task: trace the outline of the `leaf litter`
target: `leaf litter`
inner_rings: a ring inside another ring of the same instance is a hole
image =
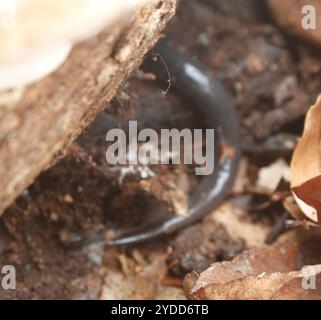
[[[123,249],[100,246],[87,246],[81,249],[72,247],[66,239],[79,239],[96,233],[102,228],[111,234],[112,221],[106,220],[106,216],[121,214],[128,198],[115,189],[111,181],[79,163],[67,158],[46,172],[9,208],[0,224],[0,263],[9,262],[15,264],[22,279],[16,292],[9,294],[13,298],[122,299],[180,299],[186,297],[194,299],[321,299],[320,275],[316,277],[316,289],[303,289],[302,284],[313,285],[306,281],[306,277],[320,272],[320,231],[316,228],[318,205],[320,144],[319,101],[309,110],[303,135],[295,151],[290,168],[291,175],[289,184],[289,161],[301,129],[300,123],[319,92],[321,84],[319,54],[297,41],[293,52],[287,46],[287,40],[281,32],[259,14],[259,10],[251,0],[238,1],[204,0],[186,0],[179,5],[178,14],[169,26],[169,30],[180,35],[181,49],[194,55],[222,81],[229,91],[242,120],[242,144],[244,152],[239,176],[228,200],[202,221],[169,238],[153,241],[147,244]],[[115,109],[123,119],[134,103],[159,105],[165,116],[171,115],[174,122],[187,115],[190,110],[170,90],[164,99],[159,99],[159,87],[155,88],[152,79],[137,75],[123,86],[114,102]],[[153,179],[136,183],[140,188],[151,193],[183,215],[186,214],[186,197],[189,181],[180,173],[181,179],[168,188],[168,193],[159,192],[156,187],[167,182]],[[285,208],[293,215],[292,225],[301,227],[278,235],[277,239],[270,247],[264,244],[271,230],[282,221]],[[144,221],[146,202],[143,197],[141,202],[130,201],[126,207],[128,214],[124,219],[131,227],[137,220]],[[86,143],[87,135],[83,135],[85,149],[101,166],[103,155],[97,142]],[[8,298],[9,293],[0,290],[0,298]],[[184,192],[173,197],[173,191],[178,188]],[[298,1],[284,1],[288,5]],[[113,105],[106,108],[112,112]],[[311,265],[314,269],[302,268]]]

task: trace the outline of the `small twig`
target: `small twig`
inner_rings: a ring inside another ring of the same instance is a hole
[[[318,228],[320,227],[319,224],[306,220],[299,221],[295,220],[287,220],[285,224],[287,229],[293,228],[304,227],[305,229],[314,228]]]

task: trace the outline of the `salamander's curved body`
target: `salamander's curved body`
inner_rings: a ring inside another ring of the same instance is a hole
[[[200,191],[191,200],[191,204],[189,208],[189,216],[185,217],[181,216],[174,216],[168,220],[151,228],[140,230],[133,234],[124,234],[119,238],[107,241],[108,245],[125,245],[135,243],[166,234],[171,233],[183,227],[196,221],[214,209],[220,204],[233,182],[236,174],[240,152],[239,141],[240,133],[238,117],[226,91],[219,82],[200,65],[172,48],[168,40],[161,40],[156,47],[155,51],[161,58],[167,66],[168,71],[171,76],[171,85],[175,91],[185,99],[187,99],[200,111],[200,116],[204,118],[205,128],[215,128],[215,150],[216,155],[214,172],[208,176],[204,176],[201,181]],[[168,74],[164,72],[165,66],[158,63],[149,62],[146,69],[156,74],[158,79],[163,80],[168,80]]]

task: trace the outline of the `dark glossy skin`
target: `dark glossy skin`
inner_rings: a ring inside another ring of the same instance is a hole
[[[151,228],[138,231],[134,234],[126,234],[115,240],[107,241],[107,244],[114,245],[124,245],[131,244],[174,232],[175,231],[198,220],[206,214],[212,211],[219,205],[230,188],[234,180],[237,169],[240,152],[240,136],[239,121],[235,110],[226,91],[219,82],[200,65],[172,48],[169,40],[161,40],[154,50],[158,57],[166,63],[167,67],[163,63],[148,62],[145,69],[155,73],[160,81],[168,79],[167,69],[171,77],[171,88],[184,98],[189,100],[199,111],[204,120],[205,128],[213,128],[216,130],[215,141],[215,150],[219,157],[215,159],[215,168],[213,174],[204,177],[201,183],[201,190],[193,197],[191,205],[189,209],[190,215],[187,217],[175,216],[164,222]],[[229,150],[223,157],[222,153],[222,146],[225,151]]]

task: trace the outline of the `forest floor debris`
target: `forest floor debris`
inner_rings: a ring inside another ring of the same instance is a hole
[[[120,249],[97,244],[85,245],[87,239],[99,233],[105,233],[106,237],[114,237],[113,229],[120,226],[127,230],[141,224],[153,222],[153,211],[148,209],[144,187],[138,194],[126,193],[128,181],[121,184],[106,167],[104,154],[106,130],[116,122],[121,127],[130,117],[141,117],[152,106],[161,127],[165,122],[178,128],[189,124],[194,125],[197,120],[188,104],[170,90],[164,99],[161,95],[162,88],[155,84],[152,76],[144,76],[139,72],[126,82],[112,104],[113,116],[102,113],[77,142],[92,158],[94,164],[107,174],[102,174],[85,159],[77,161],[71,154],[44,173],[7,209],[0,222],[0,264],[12,263],[17,268],[17,290],[13,292],[0,290],[0,298],[41,299],[179,299],[184,298],[183,281],[185,274],[196,270],[202,276],[185,280],[185,292],[189,297],[222,298],[305,298],[309,297],[320,298],[319,291],[303,293],[297,289],[303,275],[300,270],[306,264],[318,265],[320,261],[314,245],[307,252],[299,248],[298,233],[311,233],[302,228],[272,237],[273,246],[262,247],[276,225],[282,229],[285,222],[283,202],[290,196],[287,167],[297,139],[301,134],[305,113],[318,95],[321,84],[321,61],[318,54],[303,43],[292,44],[274,24],[271,18],[251,0],[244,0],[240,10],[239,1],[209,0],[185,0],[167,29],[177,41],[177,47],[191,56],[196,56],[228,89],[241,118],[243,155],[236,183],[225,203],[198,223],[170,237],[157,239],[148,243]],[[252,270],[243,269],[242,277],[235,275],[231,267],[247,259],[254,255]],[[246,297],[232,287],[231,279],[236,279],[245,289],[255,284],[256,292],[249,291]],[[212,272],[207,270],[220,270],[228,279],[214,284]],[[198,181],[188,176],[189,192]],[[289,248],[289,255],[280,256],[280,249]],[[302,254],[303,260],[297,265],[294,259]],[[279,244],[285,240],[291,240],[293,244]],[[186,187],[186,180],[181,182],[182,190]],[[270,257],[271,251],[275,260],[274,265]],[[206,289],[198,284],[207,282]],[[275,290],[268,290],[276,283]],[[314,257],[305,257],[311,252]],[[152,187],[145,184],[145,190]]]

